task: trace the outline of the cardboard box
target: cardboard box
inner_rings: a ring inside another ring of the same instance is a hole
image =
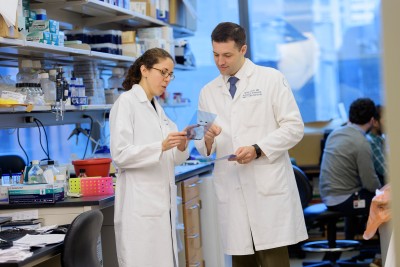
[[[13,38],[19,38],[18,25],[18,21],[15,26],[10,26],[9,28],[3,17],[0,14],[0,37]]]
[[[54,20],[35,20],[29,28],[29,31],[30,33],[36,31],[49,31],[47,32],[58,34],[59,32],[59,22]]]
[[[131,5],[131,10],[137,12],[144,14],[143,13],[144,9],[145,11],[145,15],[148,16],[155,18],[156,18],[156,0],[137,0],[133,1],[130,1]]]
[[[122,32],[122,44],[125,44],[136,43],[136,31],[126,31]]]
[[[25,185],[11,186],[8,188],[9,202],[11,204],[49,203],[54,203],[64,199],[64,186],[57,184],[23,184]]]
[[[52,43],[51,37],[51,33],[47,31],[33,31],[35,32],[30,32],[26,37],[26,41],[39,42],[39,43],[50,44]]]
[[[188,8],[182,0],[169,0],[169,23],[174,25],[181,26],[187,29],[194,31],[197,29],[197,18],[192,15]],[[190,10],[195,11],[197,7],[197,0],[186,0],[187,4],[190,5]]]

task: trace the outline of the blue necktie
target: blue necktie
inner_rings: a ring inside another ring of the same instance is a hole
[[[230,86],[229,91],[232,97],[233,99],[235,94],[235,93],[237,89],[235,83],[236,85],[236,82],[240,79],[236,78],[238,77],[232,76],[228,79],[228,81],[230,84]]]

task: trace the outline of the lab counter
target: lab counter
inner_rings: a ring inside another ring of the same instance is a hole
[[[24,204],[12,204],[0,205],[0,210],[15,209],[21,209],[44,208],[58,208],[73,207],[96,206],[100,209],[106,208],[110,206],[114,205],[114,195],[107,196],[90,196],[75,198],[66,198],[62,201],[54,203],[46,203]]]
[[[103,248],[103,267],[114,267],[116,262],[116,257],[113,215],[114,217],[114,195],[110,196],[90,196],[78,198],[66,198],[65,200],[55,203],[21,204],[12,204],[0,205],[0,214],[27,211],[38,211],[38,217],[43,218],[43,225],[51,225],[55,224],[59,225],[71,223],[76,216],[86,211],[93,209],[98,209],[102,211],[104,218],[101,236]],[[212,171],[213,167],[213,163],[200,163],[193,165],[187,165],[177,166],[175,169],[176,182],[178,183],[196,175],[200,175]],[[59,255],[54,259],[47,261],[45,256],[49,256],[55,252],[49,249],[49,255],[43,252],[40,257],[46,261],[38,265],[32,265],[30,260],[23,261],[31,264],[20,264],[12,266],[41,266],[39,267],[56,266],[53,262],[59,262]],[[0,263],[0,267],[5,266],[11,266],[4,263]]]

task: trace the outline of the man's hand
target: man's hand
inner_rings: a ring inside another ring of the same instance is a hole
[[[162,142],[162,151],[166,151],[177,146],[180,151],[184,151],[186,149],[187,141],[187,132],[184,130],[180,132],[174,132],[169,134],[166,139]]]
[[[257,155],[256,154],[255,148],[252,146],[243,146],[245,147],[240,147],[236,150],[235,154],[236,156],[235,160],[240,164],[246,164],[250,162],[255,159]]]
[[[205,132],[204,138],[207,150],[207,153],[210,154],[212,145],[214,142],[215,137],[219,135],[221,133],[222,129],[221,127],[215,124],[212,124],[210,128]]]

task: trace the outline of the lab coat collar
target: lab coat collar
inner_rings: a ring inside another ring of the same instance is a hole
[[[136,84],[134,84],[131,90],[133,91],[135,95],[141,103],[148,102],[148,106],[152,108],[150,109],[154,109],[154,108],[147,97],[146,93],[142,87],[140,85]],[[163,117],[163,113],[161,112],[162,108],[160,104],[158,102],[156,98],[153,98],[156,109],[156,113],[157,113],[159,119]]]
[[[137,98],[138,98],[139,102],[144,102],[149,101],[147,97],[146,93],[142,87],[138,84],[134,84],[131,90],[133,91]],[[150,102],[149,104],[151,104]]]
[[[237,86],[237,91],[236,91],[234,99],[244,91],[248,83],[248,79],[253,73],[255,69],[256,65],[250,60],[246,58],[244,63],[243,65],[235,75],[235,77],[239,78],[239,80]],[[223,93],[230,96],[229,90],[225,90],[230,87],[226,84],[228,84],[228,80],[230,76],[222,75],[218,76],[218,81],[217,86],[220,87]]]

